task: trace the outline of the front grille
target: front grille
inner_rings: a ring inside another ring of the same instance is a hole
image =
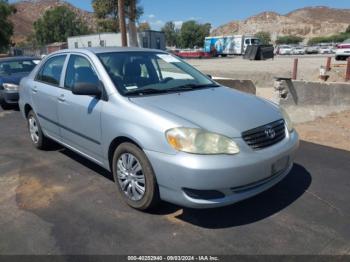
[[[283,119],[276,121],[266,125],[249,130],[242,133],[242,137],[244,140],[252,149],[257,150],[263,149],[273,145],[276,144],[284,139],[286,135],[285,132],[285,123]]]

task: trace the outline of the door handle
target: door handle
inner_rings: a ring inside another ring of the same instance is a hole
[[[32,91],[35,95],[38,91],[38,90],[36,86],[35,85],[32,89]]]
[[[65,99],[64,94],[61,94],[58,98],[59,101],[61,102],[65,102]]]

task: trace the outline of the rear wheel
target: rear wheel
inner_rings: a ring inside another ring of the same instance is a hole
[[[128,205],[139,210],[148,210],[154,208],[159,202],[159,194],[158,187],[152,167],[143,151],[138,147],[131,143],[123,143],[115,150],[113,158],[113,176],[120,193]]]
[[[31,140],[34,146],[39,149],[45,149],[50,144],[50,140],[44,136],[39,122],[37,118],[37,117],[33,111],[30,111],[28,114],[27,120],[28,124],[28,128]]]

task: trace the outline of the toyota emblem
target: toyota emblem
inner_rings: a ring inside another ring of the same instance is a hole
[[[275,138],[276,134],[273,128],[269,127],[265,129],[265,134],[268,138],[273,139]]]

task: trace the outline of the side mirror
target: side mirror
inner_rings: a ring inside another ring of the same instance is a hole
[[[212,79],[212,75],[208,74],[207,76],[211,79]]]
[[[72,93],[76,95],[83,95],[90,96],[101,97],[102,93],[101,89],[98,85],[90,83],[78,82],[80,83],[77,83],[73,86]]]

